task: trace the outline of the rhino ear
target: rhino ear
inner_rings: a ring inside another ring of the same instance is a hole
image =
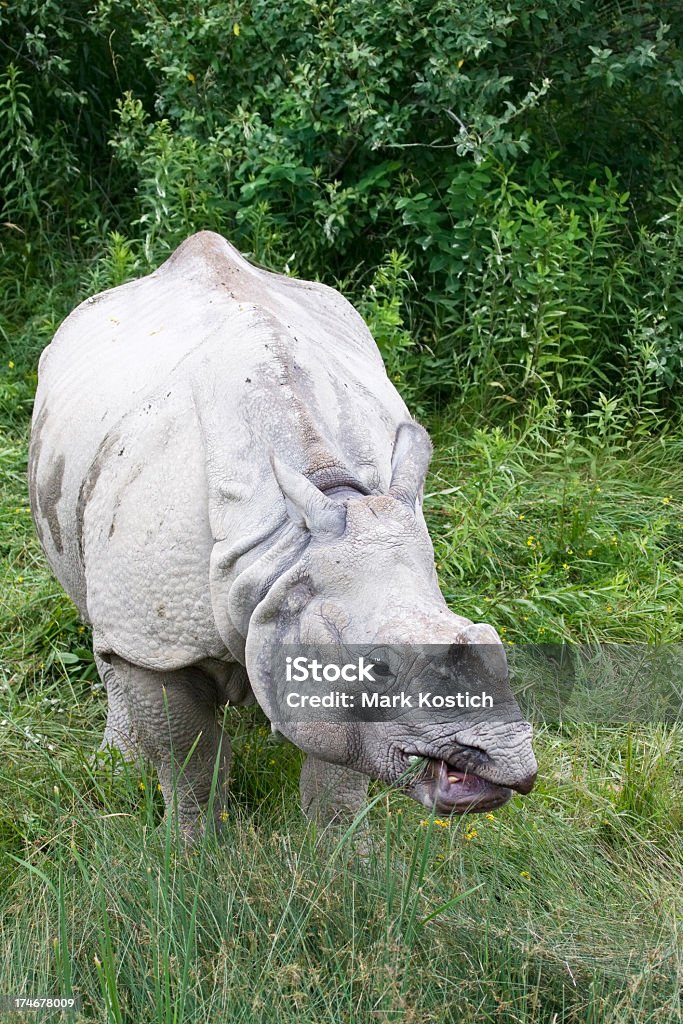
[[[426,430],[414,422],[400,424],[396,434],[392,459],[392,473],[389,494],[393,497],[407,505],[414,511],[418,497],[424,484],[432,453],[432,445]]]
[[[273,455],[271,461],[275,477],[284,497],[288,516],[293,523],[306,528],[313,536],[334,538],[342,535],[346,525],[346,510],[344,506],[330,499],[302,474],[292,469]]]

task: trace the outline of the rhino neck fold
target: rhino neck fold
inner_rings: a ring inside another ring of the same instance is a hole
[[[254,611],[267,597],[274,584],[287,574],[295,578],[297,564],[310,543],[309,533],[287,521],[268,532],[231,546],[226,542],[216,542],[211,556],[210,581],[212,604],[217,628],[230,654],[240,663],[245,664],[245,646],[251,618]]]
[[[235,542],[217,540],[214,544],[210,561],[210,585],[212,606],[216,625],[230,655],[241,663],[245,664],[245,646],[251,617],[256,607],[266,600],[272,587],[288,573],[290,583],[295,583],[300,572],[297,568],[299,561],[311,542],[310,534],[288,520],[282,520]],[[327,495],[339,501],[347,501],[363,497],[370,492],[352,473],[333,467],[319,474],[316,484]]]

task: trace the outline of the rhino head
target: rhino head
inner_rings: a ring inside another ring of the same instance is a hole
[[[276,727],[305,752],[400,787],[417,801],[444,814],[488,810],[509,800],[512,789],[528,794],[535,780],[537,767],[531,745],[531,726],[524,719],[509,686],[504,646],[491,625],[475,624],[449,610],[438,588],[432,544],[422,515],[420,499],[432,448],[425,430],[413,423],[400,426],[395,443],[390,487],[387,494],[369,495],[343,488],[324,493],[305,477],[274,458],[272,467],[284,497],[291,528],[300,540],[300,553],[292,566],[278,577],[252,615],[246,645],[247,666],[256,697]],[[499,714],[487,716],[479,710],[457,708],[435,720],[402,715],[385,721],[285,722],[272,670],[273,646],[284,645],[371,645],[383,651],[382,672],[401,675],[403,687],[410,687],[411,673],[418,672],[419,657],[402,657],[392,665],[392,651],[437,644],[459,653],[458,665],[496,691]]]

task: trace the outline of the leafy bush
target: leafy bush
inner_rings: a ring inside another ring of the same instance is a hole
[[[631,377],[651,404],[680,403],[683,297],[676,283],[680,237],[679,174],[683,104],[683,11],[677,3],[547,0],[532,10],[520,0],[368,5],[358,0],[331,4],[317,0],[202,0],[180,7],[165,0],[102,0],[86,15],[78,5],[21,1],[0,13],[9,61],[0,79],[0,174],[15,229],[45,239],[63,231],[75,259],[109,257],[112,231],[132,253],[125,272],[140,273],[198,228],[214,228],[266,266],[343,285],[383,334],[381,344],[398,384],[421,404],[458,398],[489,414],[518,406],[548,388],[556,397],[590,406]],[[389,273],[391,301],[376,303],[378,281]],[[21,237],[5,242],[12,261]],[[107,276],[91,268],[82,283]],[[395,271],[398,253],[411,277]]]

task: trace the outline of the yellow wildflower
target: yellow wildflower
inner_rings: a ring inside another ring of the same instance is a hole
[[[188,72],[187,75],[187,79],[192,83],[196,82],[196,77],[192,72]]]
[[[464,837],[467,842],[471,841],[477,837],[478,833],[476,829],[472,827],[466,832]]]
[[[233,26],[233,34],[237,37],[239,37],[240,33],[240,27],[238,23],[234,23]]]
[[[219,818],[222,823],[226,823],[229,818],[229,814],[227,810],[226,809],[222,809],[219,814]]]
[[[527,871],[521,871],[519,876],[526,879],[530,879],[530,873]]]
[[[138,789],[142,792],[146,791],[145,790],[145,783],[141,780],[138,784]]]
[[[667,505],[671,503],[672,498],[671,496],[667,496],[662,499],[662,503],[667,504]]]
[[[15,368],[15,364],[14,361],[10,360],[8,362],[8,367],[9,369],[13,369]]]
[[[492,821],[496,820],[495,819],[495,816],[491,813],[487,813],[485,816],[487,820]]]

